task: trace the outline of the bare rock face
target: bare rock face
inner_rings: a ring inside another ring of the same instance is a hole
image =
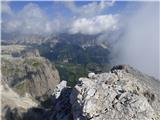
[[[45,98],[53,93],[54,89],[59,82],[60,81],[59,74],[55,66],[46,59],[40,56],[38,51],[36,50],[26,50],[26,48],[21,46],[22,47],[18,46],[14,47],[18,50],[12,50],[13,46],[11,45],[9,46],[3,46],[2,59],[2,66],[1,64],[2,72],[2,85],[3,83],[3,82],[9,85],[9,87],[13,88],[13,90],[17,92],[19,95],[23,96],[27,93],[28,93],[35,98],[41,98],[45,99]],[[20,48],[22,49],[18,49],[18,47]],[[7,48],[7,49],[4,48],[8,47]]]
[[[152,78],[141,73],[128,66],[116,66],[108,73],[97,74],[93,77],[85,78],[80,78],[78,83],[72,91],[71,95],[70,96],[70,102],[72,106],[72,110],[73,118],[75,120],[87,120],[85,119],[94,120],[159,120],[160,118],[160,98],[158,90],[160,91],[160,83]],[[156,88],[152,87],[154,86],[158,88]]]
[[[49,119],[52,120],[160,120],[160,98],[159,94],[160,88],[160,82],[157,80],[144,74],[143,74],[129,66],[123,65],[113,67],[109,73],[104,73],[98,74],[90,73],[87,78],[80,78],[76,86],[72,89],[67,86],[65,87],[66,83],[63,87],[63,82],[58,85],[55,91],[54,95],[59,95],[55,99],[55,103],[52,108],[52,110],[44,114],[47,114],[45,120]]]
[[[28,46],[16,45],[5,45],[7,46],[2,46],[2,52],[1,57],[2,55],[1,63],[2,79],[0,89],[1,87],[2,104],[1,108],[2,112],[1,116],[3,120],[44,120],[43,115],[45,113],[45,109],[41,107],[43,106],[37,105],[39,104],[47,99],[53,93],[54,89],[59,82],[60,81],[59,74],[55,66],[46,59],[40,56],[38,50],[33,50],[28,49]]]
[[[33,107],[37,107],[38,104],[34,101],[33,100],[31,96],[27,95],[23,97],[20,96],[10,88],[7,84],[4,84],[0,86],[1,88],[1,94],[2,100],[1,98],[2,106],[1,104],[2,111],[1,116],[2,120],[23,120],[23,113],[27,112],[29,108]]]
[[[26,112],[21,111],[21,109],[16,110],[12,109],[12,111],[6,113],[14,113],[16,119],[12,120],[30,120],[28,119],[37,120],[160,120],[160,82],[152,77],[145,75],[129,66],[125,65],[121,65],[112,67],[111,72],[98,74],[90,73],[87,78],[80,78],[76,86],[73,88],[66,86],[66,81],[63,81],[55,87],[55,89],[52,95],[53,105],[48,109],[35,107],[34,109],[30,109]],[[9,111],[11,109],[4,109]],[[8,117],[12,119],[12,116]],[[23,116],[21,113],[24,113]],[[6,119],[9,120],[11,119]]]
[[[23,96],[26,92],[31,94],[32,96],[37,97],[42,96],[46,94],[51,94],[53,91],[55,87],[59,82],[60,80],[58,72],[54,66],[47,60],[43,58],[39,57],[35,58],[29,58],[14,60],[7,59],[2,59],[2,80],[4,81],[18,93]]]
[[[53,94],[57,100],[59,98],[63,89],[67,87],[67,82],[65,81],[61,81],[56,87]]]

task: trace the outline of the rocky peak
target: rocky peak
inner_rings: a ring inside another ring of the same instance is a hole
[[[93,73],[89,73],[88,77],[79,78],[79,79],[75,87],[73,88],[66,86],[66,81],[62,81],[59,85],[57,85],[52,95],[52,100],[53,104],[49,109],[45,109],[32,113],[30,117],[34,120],[160,120],[160,97],[159,93],[160,89],[160,82],[155,79],[140,72],[127,65],[119,65],[112,68],[110,72],[106,73],[97,74]],[[38,115],[38,119],[34,118]]]
[[[89,73],[88,78],[80,78],[77,84],[70,93],[69,97],[64,97],[60,101],[58,100],[56,104],[63,106],[63,108],[68,108],[68,106],[71,106],[68,113],[64,113],[63,109],[58,110],[61,112],[54,111],[54,118],[57,120],[63,119],[68,120],[68,115],[72,113],[72,117],[69,119],[78,120],[116,120],[114,119],[121,120],[160,120],[160,107],[156,107],[160,105],[160,97],[158,92],[156,89],[160,90],[160,86],[154,85],[159,88],[152,88],[153,84],[157,84],[160,85],[160,82],[151,77],[141,73],[138,71],[127,65],[121,65],[117,66],[114,66],[109,73],[103,73],[99,74]],[[61,101],[69,101],[66,107]],[[62,96],[66,87],[61,93]],[[153,80],[152,84],[150,84],[150,80]],[[57,115],[61,116],[59,119]]]

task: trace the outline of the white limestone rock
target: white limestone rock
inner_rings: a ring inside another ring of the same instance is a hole
[[[93,79],[96,77],[95,73],[89,73],[88,76],[88,78]]]
[[[94,120],[159,120],[158,116],[159,112],[157,112],[158,108],[152,105],[156,104],[160,104],[159,102],[155,100],[154,96],[158,95],[158,93],[153,94],[154,90],[153,92],[154,87],[150,92],[152,93],[145,93],[144,95],[144,91],[150,86],[145,80],[141,78],[141,79],[134,74],[133,76],[133,73],[128,73],[132,71],[127,71],[126,69],[130,69],[132,68],[118,66],[120,67],[115,67],[114,70],[108,73],[97,74],[91,73],[88,76],[88,78],[80,78],[79,80],[81,84],[77,84],[74,88],[70,96],[70,102],[72,106],[72,110],[73,118],[75,120],[83,120],[87,119]],[[147,98],[153,97],[152,100]],[[148,87],[143,87],[145,86],[143,85],[148,86]],[[155,88],[158,89],[160,88]]]
[[[65,81],[61,81],[60,84],[57,85],[54,91],[53,95],[55,95],[55,98],[58,99],[61,94],[61,91],[65,88],[67,87],[67,82]]]

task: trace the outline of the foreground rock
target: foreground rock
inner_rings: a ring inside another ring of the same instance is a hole
[[[2,106],[1,104],[2,111],[1,116],[2,120],[21,120],[25,117],[22,115],[28,111],[28,109],[29,109],[33,107],[37,107],[39,105],[34,101],[33,101],[32,97],[28,95],[27,95],[23,97],[20,96],[15,92],[6,84],[2,83],[4,84],[0,86],[1,88],[1,94],[2,100],[1,98]]]
[[[160,92],[159,94],[160,88],[160,83],[159,81],[140,72],[127,65],[114,66],[109,73],[105,73],[99,74],[90,73],[87,78],[79,78],[77,85],[73,88],[66,86],[66,81],[62,81],[55,89],[51,98],[53,103],[49,109],[42,109],[35,112],[32,109],[29,113],[28,110],[21,120],[25,120],[26,116],[29,115],[29,119],[32,118],[32,120],[160,120]],[[14,119],[17,120],[19,119]]]
[[[109,73],[105,73],[99,74],[90,73],[87,78],[80,78],[76,86],[71,90],[66,87],[61,92],[61,96],[57,99],[56,103],[56,107],[54,107],[54,111],[52,111],[52,119],[57,120],[160,120],[160,93],[159,95],[160,87],[160,82],[151,77],[141,73],[139,71],[135,70],[131,67],[126,65],[122,66],[114,66]],[[67,95],[66,92],[69,94],[71,95]],[[66,108],[68,112],[65,111]]]
[[[94,77],[86,78],[80,78],[79,80],[79,84],[76,85],[72,92],[70,96],[70,101],[72,105],[72,109],[73,119],[76,120],[81,120],[85,119],[94,120],[159,120],[160,118],[159,113],[160,115],[160,96],[158,91],[160,91],[160,83],[152,78],[145,75],[144,75],[128,66],[117,66],[112,69],[110,73],[105,73],[94,75]]]

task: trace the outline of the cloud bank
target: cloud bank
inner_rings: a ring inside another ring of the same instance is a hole
[[[89,18],[84,18],[76,19],[71,26],[70,31],[69,29],[70,33],[74,34],[79,33],[84,34],[88,34],[90,35],[102,33],[110,31],[113,31],[118,29],[118,20],[116,15],[111,15],[112,14],[108,15],[100,15],[95,17]]]
[[[9,5],[9,2],[7,1],[3,2],[1,4],[1,11],[3,14],[7,14],[11,15],[12,13],[12,11]]]
[[[89,17],[93,16],[92,17],[98,14],[105,9],[112,6],[114,3],[114,1],[103,1],[97,2],[95,1],[81,6],[77,6],[74,1],[69,1],[71,2],[66,2],[66,4],[65,4],[67,8],[68,8],[74,13],[79,16],[84,17]]]
[[[22,10],[15,14],[9,17],[11,18],[5,21],[2,21],[2,29],[4,32],[11,33],[13,32],[25,34],[46,34],[53,33],[57,32],[60,25],[59,21],[56,19],[49,20],[48,16],[47,15],[37,4],[30,3],[26,5]],[[9,6],[8,6],[9,11],[7,10],[5,10],[9,12],[10,10],[11,12],[11,8],[9,8]],[[5,8],[5,4],[1,5],[4,6],[1,8]]]
[[[148,2],[144,4],[143,4],[141,8],[139,10],[135,11],[134,15],[127,19],[127,21],[124,34],[118,42],[116,48],[115,46],[116,51],[116,55],[119,57],[116,57],[116,63],[119,64],[129,64],[135,67],[141,71],[160,79],[160,70],[159,72],[160,66],[160,52],[159,33],[160,35],[159,28],[159,3],[157,2]]]
[[[79,33],[84,34],[88,34],[90,35],[102,33],[109,31],[113,31],[117,29],[118,27],[118,19],[117,15],[107,14],[109,15],[100,15],[100,12],[104,10],[106,8],[113,5],[114,2],[108,2],[102,1],[100,2],[90,2],[87,4],[79,6],[76,6],[75,2],[63,2],[64,6],[64,7],[68,8],[72,13],[73,11],[73,16],[66,20],[66,18],[62,16],[60,17],[56,16],[52,16],[52,18],[49,18],[48,13],[47,13],[35,3],[29,3],[24,6],[23,9],[15,13],[13,11],[10,6],[8,2],[3,2],[2,7],[2,14],[10,14],[10,17],[6,20],[2,20],[2,28],[3,32],[7,33],[11,33],[34,34],[41,34],[39,35],[47,34],[64,32],[68,32],[74,34]],[[59,3],[57,2],[57,4],[61,4]]]

